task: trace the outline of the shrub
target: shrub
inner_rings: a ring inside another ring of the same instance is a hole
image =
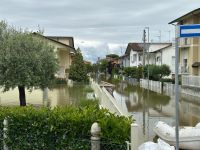
[[[165,76],[169,76],[171,72],[169,66],[168,66],[164,64],[160,66],[158,65],[147,65],[144,67],[144,75],[146,79],[148,76],[148,66],[149,66],[149,79],[152,80],[158,81]]]
[[[175,79],[167,78],[163,78],[159,81],[164,82],[170,82],[174,84],[175,83]]]
[[[56,77],[55,84],[67,84],[67,83],[66,79],[58,78],[57,79]]]
[[[96,108],[97,107],[92,105],[85,107],[59,107],[52,109],[48,108],[44,108],[22,107],[24,108],[16,107],[10,108],[4,107],[0,108],[0,122],[2,122],[5,117],[7,117],[9,121],[8,139],[6,141],[10,149],[17,149],[24,150],[31,149],[29,150],[36,149],[64,149],[77,139],[86,139],[89,141],[91,136],[90,131],[91,125],[95,122],[99,122],[102,129],[102,140],[110,141],[111,142],[121,144],[129,140],[130,132],[130,125],[132,121],[130,118],[115,115],[111,113],[104,109],[100,110]],[[0,123],[0,128],[3,129],[3,125]],[[2,134],[0,138],[2,140]],[[84,147],[87,145],[81,145]],[[76,147],[71,149],[77,149]],[[83,150],[88,148],[82,148]]]
[[[126,75],[126,76],[134,78],[139,80],[141,77],[142,79],[143,67],[141,66],[137,67],[128,67],[124,68],[124,75]]]

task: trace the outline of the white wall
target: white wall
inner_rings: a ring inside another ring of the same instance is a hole
[[[143,61],[142,62],[142,57],[139,61],[139,55],[141,54],[135,51],[132,51],[131,49],[130,54],[130,67],[134,67],[132,66],[136,67],[140,65],[142,65]]]
[[[128,57],[124,57],[123,62],[123,67],[129,67],[130,65],[130,61]]]
[[[173,75],[175,73],[175,50],[173,46],[171,46],[162,50],[162,64],[165,64],[169,66],[172,73]],[[174,59],[172,58],[173,56],[174,58]]]

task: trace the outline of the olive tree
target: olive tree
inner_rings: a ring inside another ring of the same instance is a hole
[[[53,84],[54,78],[58,68],[58,63],[55,52],[53,47],[48,44],[45,40],[30,33],[22,30],[17,31],[13,28],[9,26],[4,22],[0,22],[0,84],[4,91],[7,91],[14,88],[18,87],[19,93],[20,106],[26,106],[26,102],[25,89],[31,90],[34,88],[44,88],[49,87]]]

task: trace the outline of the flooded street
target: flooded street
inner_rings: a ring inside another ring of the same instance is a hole
[[[143,127],[142,128],[143,132],[146,142],[148,140],[152,140],[155,136],[154,132],[153,131],[154,126],[157,121],[163,121],[173,126],[175,125],[175,100],[174,96],[168,96],[154,92],[146,90],[137,86],[131,86],[124,82],[119,83],[115,83],[116,86],[114,92],[113,90],[113,95],[117,101],[119,105],[121,105],[123,109],[133,116],[138,124]],[[195,126],[199,121],[200,123],[200,105],[198,104],[193,103],[185,98],[181,98],[180,101],[179,105],[180,109],[180,125],[183,126]]]
[[[31,92],[30,93],[27,89],[26,92],[26,96],[28,106],[29,105],[42,106],[46,106],[51,107],[67,105],[72,104],[77,104],[80,100],[85,99],[86,99],[86,93],[84,90],[88,87],[84,85],[74,85],[73,87],[69,87],[66,85],[59,85],[50,90],[48,90],[48,99],[45,100],[43,91],[40,89],[36,89]],[[17,87],[16,89],[8,91],[3,93],[1,89],[0,98],[0,105],[19,105],[19,95]]]

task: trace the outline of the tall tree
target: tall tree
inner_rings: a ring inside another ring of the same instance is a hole
[[[54,79],[54,75],[57,71],[58,67],[58,63],[55,52],[54,53],[54,48],[42,39],[28,32],[23,32],[22,30],[18,31],[8,26],[5,22],[1,22],[0,25],[0,84],[2,88],[3,86],[4,91],[18,87],[19,93],[20,106],[26,106],[26,102],[25,89],[31,90],[34,88],[41,88],[50,87],[53,83]]]
[[[76,52],[73,58],[72,65],[70,66],[69,75],[69,79],[72,79],[73,81],[82,82],[87,82],[88,80],[87,74],[87,70],[83,60],[83,56],[82,56],[80,48],[79,47],[76,51]]]

